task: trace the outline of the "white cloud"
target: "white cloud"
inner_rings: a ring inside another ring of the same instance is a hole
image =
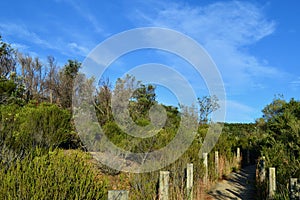
[[[72,0],[66,0],[66,2],[70,4],[89,24],[91,24],[94,29],[95,32],[100,34],[106,36],[107,34],[100,25],[97,19],[94,15],[92,15],[88,8],[82,4],[84,2]]]
[[[275,23],[272,21],[267,21],[264,17],[261,9],[248,2],[230,1],[232,2],[222,2],[214,3],[204,7],[192,7],[186,4],[173,3],[173,4],[168,3],[162,4],[161,8],[156,13],[152,13],[151,16],[144,13],[142,14],[143,11],[138,11],[136,16],[146,21],[152,25],[157,26],[171,27],[189,34],[195,36],[203,42],[205,43],[213,40],[222,40],[235,45],[243,45],[258,41],[260,39],[270,34],[274,31]]]
[[[221,73],[226,90],[231,97],[226,106],[227,110],[227,121],[238,122],[246,122],[253,121],[258,112],[256,109],[245,104],[240,101],[234,100],[235,96],[243,97],[272,87],[275,80],[277,83],[286,81],[287,73],[270,64],[263,58],[258,57],[254,54],[250,53],[249,48],[264,38],[274,33],[276,28],[276,24],[274,20],[269,20],[264,13],[264,8],[258,4],[244,1],[221,1],[206,5],[201,5],[194,3],[179,2],[173,3],[165,1],[160,1],[160,3],[155,3],[150,6],[144,3],[129,15],[132,21],[139,26],[153,26],[164,27],[174,29],[186,34],[194,39],[198,42],[205,48],[216,64]],[[191,75],[186,77],[192,82],[198,81]],[[159,40],[166,40],[163,37]]]
[[[89,52],[90,51],[87,47],[81,46],[78,44],[74,42],[72,42],[68,44],[68,46],[71,50],[73,52],[76,54],[78,54],[82,56],[86,56]]]
[[[89,53],[90,49],[87,47],[75,42],[70,42],[59,40],[59,39],[52,43],[50,39],[46,40],[41,37],[36,33],[27,28],[25,25],[12,23],[0,23],[0,29],[7,35],[13,36],[21,40],[21,42],[16,43],[12,43],[12,46],[22,52],[30,53],[29,54],[35,57],[39,55],[31,50],[33,45],[37,45],[40,48],[44,48],[49,50],[53,50],[57,51],[63,55],[72,56],[76,55],[85,56]]]
[[[12,23],[0,23],[0,29],[5,33],[8,35],[13,35],[33,43],[44,47],[53,49],[54,47],[53,45],[39,37],[37,34],[29,30],[25,25]]]
[[[257,90],[257,85],[263,86],[265,78],[270,78],[281,77],[283,73],[256,57],[246,52],[246,48],[274,32],[276,25],[274,21],[269,20],[264,16],[263,9],[249,2],[230,1],[228,2],[219,2],[204,6],[191,6],[187,4],[179,3],[161,3],[156,5],[152,12],[144,10],[146,6],[141,8],[131,15],[132,19],[142,25],[147,25],[171,28],[185,33],[198,41],[208,52],[216,63],[223,76],[225,83],[232,91],[235,90],[242,92],[241,88],[250,87]]]
[[[291,88],[295,90],[300,88],[300,77],[298,77],[294,80],[289,82],[291,83],[289,83],[291,87]]]
[[[24,44],[16,43],[12,43],[11,46],[15,49],[21,50],[21,51],[29,49],[29,46]]]

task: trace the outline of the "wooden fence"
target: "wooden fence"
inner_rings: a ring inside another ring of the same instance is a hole
[[[160,171],[159,182],[158,195],[158,199],[161,200],[168,200],[169,198],[169,183],[170,177],[169,179],[170,172],[168,171]],[[188,163],[186,167],[186,195],[185,199],[190,200],[194,199],[193,198],[193,194],[194,188],[193,189],[194,181],[193,183],[194,172],[193,165],[192,163]],[[108,193],[108,200],[128,200],[129,192],[124,190],[110,190]],[[203,182],[204,184],[208,184],[208,153],[203,153],[203,164],[205,172],[204,173]],[[219,152],[217,151],[215,152],[214,153],[214,161],[215,171],[218,177],[220,176],[219,171]],[[240,150],[241,149],[237,148],[236,155],[237,163],[240,164],[241,158]]]

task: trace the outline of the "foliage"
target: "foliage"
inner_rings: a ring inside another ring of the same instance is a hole
[[[0,104],[7,104],[14,103],[20,100],[21,99],[18,99],[22,97],[24,88],[19,84],[19,78],[16,73],[16,51],[8,44],[2,41],[2,38],[0,34]]]
[[[13,103],[24,104],[20,99],[26,102],[33,100],[40,102],[44,102],[47,101],[51,103],[56,103],[65,108],[71,108],[72,101],[73,81],[78,72],[81,64],[75,60],[68,60],[67,64],[61,68],[57,66],[53,57],[49,56],[47,62],[49,63],[42,63],[39,58],[20,53],[15,50],[8,44],[2,41],[1,35],[0,37],[0,104],[6,103],[5,104],[12,102],[12,97],[17,98],[18,102],[13,99]]]
[[[68,148],[77,148],[80,144],[79,138],[73,130],[70,122],[71,118],[70,112],[62,109],[55,105],[44,103],[39,105],[37,102],[33,102],[23,107],[21,107],[15,104],[7,105],[0,105],[0,137],[1,135],[0,147],[2,150],[0,158],[2,160],[12,160],[3,152],[15,152],[12,154],[19,154],[29,152],[36,147],[46,148],[46,149],[59,147]]]
[[[107,182],[98,177],[94,167],[88,160],[90,159],[86,154],[79,151],[67,151],[58,150],[50,151],[45,155],[37,149],[20,161],[19,160],[8,168],[0,167],[0,196],[4,199],[84,199],[106,199],[107,187]]]
[[[16,144],[20,144],[26,148],[31,148],[36,146],[40,147],[49,148],[54,148],[66,143],[72,130],[71,129],[70,118],[71,120],[71,114],[67,111],[59,108],[55,105],[47,104],[42,104],[37,106],[34,104],[29,104],[22,109],[16,116],[16,124],[19,124],[19,128],[14,136]]]
[[[60,99],[62,107],[70,109],[72,105],[72,96],[73,92],[74,80],[78,73],[80,66],[81,68],[81,63],[75,60],[68,60],[68,62],[61,71],[59,75],[60,79],[60,84],[61,88],[60,89],[60,93],[61,99]]]
[[[131,108],[131,117],[135,120],[139,118],[144,118],[148,119],[147,114],[151,107],[152,106],[156,103],[155,98],[156,96],[155,92],[155,88],[152,84],[148,85],[140,84],[137,89],[133,92],[131,100],[132,101]]]
[[[266,163],[267,167],[276,167],[276,175],[277,189],[276,199],[283,199],[287,198],[287,186],[290,178],[300,178],[300,106],[300,102],[293,99],[287,102],[281,96],[280,98],[276,98],[268,105],[263,110],[263,117],[256,121],[260,132],[264,132],[258,142],[258,146],[262,154],[266,159]]]
[[[0,34],[0,77],[7,77],[10,73],[14,73],[16,70],[15,51],[10,45],[5,42],[2,41],[2,38]]]
[[[54,58],[50,56],[45,64],[40,59],[18,53],[0,38],[0,180],[0,196],[6,199],[105,199],[106,183],[100,180],[84,153],[58,150],[50,151],[54,148],[78,148],[82,145],[74,128],[70,110],[73,103],[84,99],[72,99],[75,78],[84,81],[84,76],[78,72],[81,65],[77,60],[70,60],[62,67],[57,66]],[[179,108],[160,104],[156,101],[155,86],[150,84],[145,85],[138,81],[133,76],[127,75],[123,79],[119,78],[113,88],[109,80],[101,82],[95,94],[94,105],[85,105],[96,109],[97,118],[108,139],[116,145],[125,150],[138,153],[151,152],[163,148],[173,140],[183,123],[182,116],[194,116],[196,107],[186,108],[181,104]],[[300,177],[300,102],[294,99],[287,102],[280,95],[262,110],[263,116],[252,124],[226,123],[217,143],[211,152],[218,151],[220,160],[220,168],[218,173],[214,168],[214,154],[209,154],[208,164],[210,169],[208,174],[211,181],[215,181],[237,167],[236,158],[236,148],[240,147],[243,155],[250,149],[252,164],[260,154],[266,156],[267,166],[276,167],[279,192],[275,198],[282,199],[287,197],[286,185],[289,177]],[[195,187],[202,188],[204,172],[203,159],[198,155],[209,127],[213,123],[209,118],[210,114],[219,108],[217,96],[205,96],[198,99],[198,107],[196,116],[199,120],[198,129],[194,140],[187,151],[177,161],[162,169],[171,171],[170,178],[171,187],[170,194],[172,199],[185,199],[185,172],[187,163],[193,163],[195,171]],[[131,199],[157,199],[158,172],[128,176],[128,181]],[[165,113],[157,112],[158,116],[167,115],[165,123],[157,129],[151,129],[153,119],[150,114],[158,107],[164,108]],[[85,128],[91,130],[92,134],[83,135],[90,139],[101,140],[97,131],[97,123]],[[129,135],[128,131],[140,131],[136,134],[148,134],[155,130],[156,135],[145,138],[140,138]],[[94,87],[94,79],[88,79],[81,89],[91,91]],[[125,174],[109,170],[102,170],[106,177],[113,175],[120,176]],[[189,131],[193,125],[189,120],[185,125],[184,131]],[[121,122],[115,114],[120,114]],[[100,166],[104,169],[109,167]]]

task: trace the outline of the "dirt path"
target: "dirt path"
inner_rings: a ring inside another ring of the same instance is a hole
[[[211,198],[211,199],[222,200],[234,200],[232,199],[241,200],[239,199],[246,200],[255,200],[256,195],[255,186],[255,165],[245,167],[238,172],[237,173],[233,173],[230,175],[228,180],[224,180],[216,184],[216,186],[208,193]]]

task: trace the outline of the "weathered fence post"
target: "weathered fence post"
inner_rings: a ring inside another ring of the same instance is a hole
[[[218,151],[215,151],[215,172],[217,176],[218,179],[219,177],[219,156]]]
[[[260,183],[264,182],[265,180],[266,173],[265,166],[265,157],[263,156],[259,161],[259,179]]]
[[[159,200],[167,200],[169,199],[168,195],[169,197],[168,191],[169,193],[169,171],[160,171],[159,188]]]
[[[238,146],[237,151],[237,161],[238,165],[240,165],[241,157],[240,152],[240,148]]]
[[[298,179],[296,178],[291,178],[290,181],[290,193],[289,195],[291,200],[299,200],[300,198],[300,185],[298,183]]]
[[[204,183],[207,184],[208,182],[208,153],[203,153],[203,160],[204,158],[203,163],[205,168]]]
[[[276,191],[276,172],[275,168],[271,167],[269,169],[269,197],[271,200],[274,196]]]
[[[109,190],[108,193],[108,200],[128,200],[128,196],[129,192],[125,190]]]
[[[186,184],[187,190],[187,198],[188,200],[192,200],[193,198],[193,164],[189,163],[188,165],[187,163],[187,180]]]

